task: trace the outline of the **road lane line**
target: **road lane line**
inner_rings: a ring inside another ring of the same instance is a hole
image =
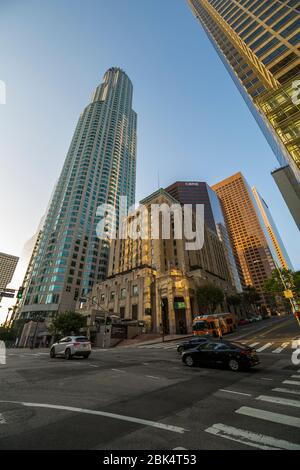
[[[188,429],[176,426],[166,424],[159,422],[144,419],[123,415],[101,411],[81,408],[59,405],[48,404],[38,403],[22,402],[14,401],[0,400],[1,403],[10,403],[19,404],[28,407],[44,408],[75,412],[79,413],[88,414],[110,418],[119,420],[129,422],[140,424],[146,426],[153,427],[173,432],[182,434],[188,431]]]
[[[259,343],[260,342],[257,342],[253,343],[248,346],[253,347],[254,347],[258,345]]]
[[[296,400],[293,400],[285,398],[271,396],[265,395],[261,395],[257,397],[256,400],[259,400],[267,402],[279,404],[287,406],[291,406],[295,407],[300,408],[300,401]]]
[[[126,373],[126,371],[119,369],[115,369],[113,368],[110,370],[123,373]]]
[[[146,375],[146,377],[156,379],[160,379],[160,377],[150,375]]]
[[[274,438],[270,436],[255,433],[238,428],[237,428],[219,423],[214,425],[211,427],[206,429],[205,432],[216,435],[223,438],[231,440],[253,447],[266,450],[278,450],[282,449],[295,450],[300,450],[300,445],[287,441],[279,439]]]
[[[284,388],[276,388],[272,389],[272,391],[284,393],[287,393],[296,395],[300,395],[300,390],[296,390]]]
[[[289,380],[285,380],[281,383],[293,385],[300,385],[300,381],[298,382],[299,381]]]
[[[272,351],[272,353],[278,354],[279,353],[283,351],[289,344],[289,342],[285,342],[287,343],[284,343],[279,347]]]
[[[271,342],[269,343],[268,343],[261,347],[257,349],[257,352],[261,352],[270,347],[273,343]]]
[[[241,395],[247,396],[251,396],[251,394],[247,393],[240,392],[231,390],[223,389],[219,389],[219,391],[229,393]]]
[[[286,425],[298,428],[300,429],[300,418],[295,417],[278,413],[270,412],[265,410],[243,406],[234,412],[240,414],[272,422]]]
[[[300,375],[292,375],[291,378],[295,378],[300,379]]]

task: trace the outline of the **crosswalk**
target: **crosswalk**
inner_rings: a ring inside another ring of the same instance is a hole
[[[287,353],[291,353],[292,350],[295,349],[295,343],[294,339],[289,341],[271,341],[267,342],[257,341],[253,342],[245,341],[241,341],[241,342],[250,346],[251,347],[255,348],[258,353],[270,353],[274,354]],[[137,348],[142,349],[156,349],[171,350],[177,348],[178,342],[171,341],[173,342],[163,342],[159,343],[147,344],[137,346]],[[230,341],[230,338],[227,339]]]
[[[293,380],[283,380],[284,386],[275,387],[266,395],[259,395],[254,398],[254,402],[249,403],[250,406],[241,406],[235,410],[230,423],[214,423],[203,431],[218,438],[237,442],[237,443],[263,450],[300,450],[300,435],[299,431],[300,427],[300,388],[294,385],[300,386],[300,369],[297,374],[292,374]],[[293,436],[290,441],[281,438],[284,431],[284,436]]]

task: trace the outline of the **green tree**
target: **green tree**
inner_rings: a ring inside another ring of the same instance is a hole
[[[60,313],[55,316],[50,326],[49,327],[49,331],[54,334],[58,334],[59,333],[63,335],[78,334],[83,327],[86,326],[86,317],[78,313],[74,312],[67,312],[63,313]]]
[[[197,298],[199,309],[209,310],[209,313],[214,313],[218,305],[222,303],[224,299],[224,295],[223,291],[219,288],[212,284],[207,284],[202,286],[197,289]]]
[[[254,306],[261,300],[260,295],[257,291],[253,286],[247,286],[244,290],[242,294],[242,303],[249,307]]]
[[[5,342],[11,341],[15,341],[16,337],[16,333],[14,329],[6,327],[7,326],[1,325],[0,328],[0,340],[4,341]]]
[[[231,295],[227,296],[226,300],[227,300],[228,305],[231,305],[235,307],[240,305],[242,301],[241,296],[237,294],[233,295]]]

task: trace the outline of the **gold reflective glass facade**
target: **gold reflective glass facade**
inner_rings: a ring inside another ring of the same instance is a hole
[[[246,181],[241,173],[238,173],[212,186],[212,188],[220,198],[226,223],[227,228],[241,279],[242,287],[253,286],[261,293],[263,299],[264,285],[265,281],[271,276],[272,272],[275,268],[275,263],[265,233],[264,228],[259,218],[259,215],[252,192]]]
[[[299,80],[299,91],[300,89],[300,0],[188,0],[192,10],[203,26],[208,36],[242,94],[274,151],[281,166],[290,165],[296,179],[300,183],[300,91],[298,94],[296,81]]]

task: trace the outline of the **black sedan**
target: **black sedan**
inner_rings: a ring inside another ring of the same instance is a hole
[[[177,352],[180,354],[187,350],[196,348],[198,346],[205,343],[210,340],[212,340],[212,338],[210,335],[206,335],[200,336],[201,335],[197,336],[196,336],[189,340],[183,342],[177,345]]]
[[[233,371],[238,371],[242,369],[247,369],[260,363],[255,349],[241,343],[225,341],[207,341],[190,350],[183,352],[182,356],[182,360],[187,366],[192,367],[197,365],[216,366],[226,367]]]

